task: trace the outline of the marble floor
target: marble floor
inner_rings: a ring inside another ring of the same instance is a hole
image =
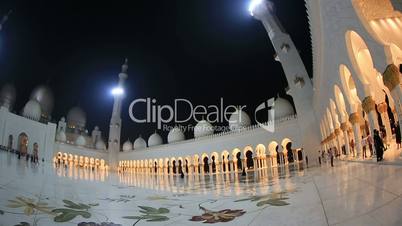
[[[0,151],[0,226],[19,225],[23,226],[70,225],[87,226],[150,225],[201,225],[205,223],[217,225],[265,225],[270,226],[295,225],[349,225],[353,226],[388,225],[402,225],[402,166],[369,164],[342,161],[336,162],[333,168],[326,165],[319,167],[303,169],[302,165],[250,173],[245,177],[232,174],[220,174],[209,177],[191,176],[184,178],[147,175],[138,175],[128,172],[118,174],[60,167],[56,168],[50,164],[42,163],[35,165],[18,158],[13,154]]]

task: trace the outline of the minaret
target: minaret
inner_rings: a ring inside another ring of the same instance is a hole
[[[124,88],[123,90],[124,82],[128,77],[127,73],[128,67],[128,61],[127,58],[122,66],[122,71],[119,75],[119,82],[117,87],[112,90],[112,93],[114,97],[114,102],[112,116],[110,122],[109,138],[108,145],[108,149],[109,155],[108,162],[109,168],[113,170],[117,169],[118,160],[117,156],[120,151],[120,146],[121,124],[121,114],[122,102],[124,95]]]
[[[319,124],[315,117],[315,113],[313,109],[313,87],[310,79],[296,47],[290,37],[283,28],[276,16],[274,14],[274,4],[265,0],[252,0],[249,10],[253,17],[261,21],[265,28],[276,52],[276,56],[275,59],[281,63],[289,86],[288,94],[292,96],[295,104],[298,120],[299,127],[301,131],[301,139],[303,147],[307,152],[312,163],[318,156],[318,151],[320,147],[320,141]]]

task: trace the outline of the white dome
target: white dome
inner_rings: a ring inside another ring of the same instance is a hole
[[[123,149],[124,152],[132,151],[133,149],[133,145],[128,139],[123,145],[122,149]]]
[[[157,133],[156,132],[150,136],[148,140],[148,147],[161,145],[163,144],[163,140],[161,136]]]
[[[56,140],[62,142],[66,142],[67,138],[66,139],[66,135],[64,131],[61,131],[57,134],[56,139]]]
[[[86,145],[86,141],[84,137],[81,135],[79,136],[78,136],[75,142],[76,145],[81,146],[85,146]]]
[[[35,100],[29,100],[24,107],[22,115],[27,118],[37,121],[39,121],[41,117],[41,107],[39,103]]]
[[[172,143],[181,141],[185,140],[185,136],[184,134],[179,127],[175,126],[168,134],[168,139],[167,137],[168,143]]]
[[[279,119],[285,117],[294,115],[295,113],[294,109],[291,103],[287,100],[283,98],[279,97],[275,100],[274,105],[274,107],[273,108],[275,112],[275,119]]]
[[[233,113],[232,114],[229,119],[229,126],[230,130],[238,130],[247,127],[251,125],[251,120],[247,113],[241,110],[235,109],[237,110]]]
[[[10,110],[12,110],[14,104],[16,99],[16,91],[14,86],[10,84],[7,84],[3,86],[0,92],[0,102],[1,106],[5,107]]]
[[[135,140],[133,147],[134,145],[134,150],[138,150],[143,149],[147,147],[146,141],[140,136]]]
[[[42,85],[37,87],[32,91],[30,99],[38,101],[41,107],[42,111],[42,113],[44,116],[49,118],[52,112],[54,105],[54,99],[53,94],[49,87]]]
[[[95,147],[97,150],[106,150],[106,146],[103,140],[100,139],[96,142]]]
[[[202,120],[198,122],[194,129],[194,136],[195,138],[211,135],[215,132],[214,131],[213,126],[208,122],[206,120]]]
[[[86,114],[81,108],[77,107],[74,107],[68,112],[67,117],[67,121],[68,127],[73,128],[78,128],[82,129],[85,128],[86,122]]]

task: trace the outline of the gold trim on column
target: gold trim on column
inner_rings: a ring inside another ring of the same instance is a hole
[[[341,129],[340,128],[336,128],[335,131],[334,131],[336,136],[339,136],[341,133]]]
[[[383,81],[385,86],[391,91],[400,84],[400,76],[399,69],[396,65],[392,64],[388,65],[384,73],[383,74]]]
[[[367,96],[367,98],[366,96],[362,102],[362,107],[364,111],[364,112],[368,113],[374,110],[375,110],[375,102],[371,96]]]
[[[349,119],[350,123],[353,124],[360,123],[360,117],[359,113],[355,112],[355,113],[350,114]]]
[[[388,106],[386,103],[387,102],[382,102],[384,103],[381,103],[377,105],[377,110],[380,112],[378,113],[383,113],[387,112]]]

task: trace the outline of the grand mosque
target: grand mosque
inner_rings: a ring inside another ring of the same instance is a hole
[[[41,161],[62,163],[78,167],[91,167],[114,170],[128,169],[135,173],[170,174],[215,174],[227,172],[239,172],[304,162],[309,159],[311,166],[316,164],[320,152],[335,147],[343,159],[361,159],[363,154],[361,140],[376,129],[384,128],[387,141],[392,140],[392,129],[402,118],[401,100],[402,96],[400,66],[402,62],[402,2],[395,0],[306,0],[307,9],[310,26],[313,57],[313,75],[309,76],[292,40],[275,15],[274,6],[264,0],[254,0],[249,9],[250,14],[264,26],[276,53],[272,59],[281,64],[288,83],[287,94],[293,98],[293,104],[278,96],[272,106],[275,118],[265,123],[252,126],[250,116],[239,109],[229,119],[231,131],[215,133],[213,124],[203,119],[194,127],[194,138],[187,138],[179,126],[173,127],[165,138],[156,132],[145,138],[137,134],[130,134],[134,142],[121,140],[121,128],[125,126],[121,119],[124,83],[129,77],[129,69],[127,60],[122,66],[114,93],[114,102],[109,131],[102,131],[97,127],[88,129],[86,112],[79,107],[74,107],[56,123],[52,123],[52,112],[55,100],[49,87],[41,86],[34,88],[23,109],[14,109],[17,89],[8,83],[2,87],[0,94],[0,143],[3,148],[19,152],[24,155],[37,152]],[[264,127],[274,125],[274,131],[269,131]],[[356,145],[353,151],[349,145],[352,140]]]

